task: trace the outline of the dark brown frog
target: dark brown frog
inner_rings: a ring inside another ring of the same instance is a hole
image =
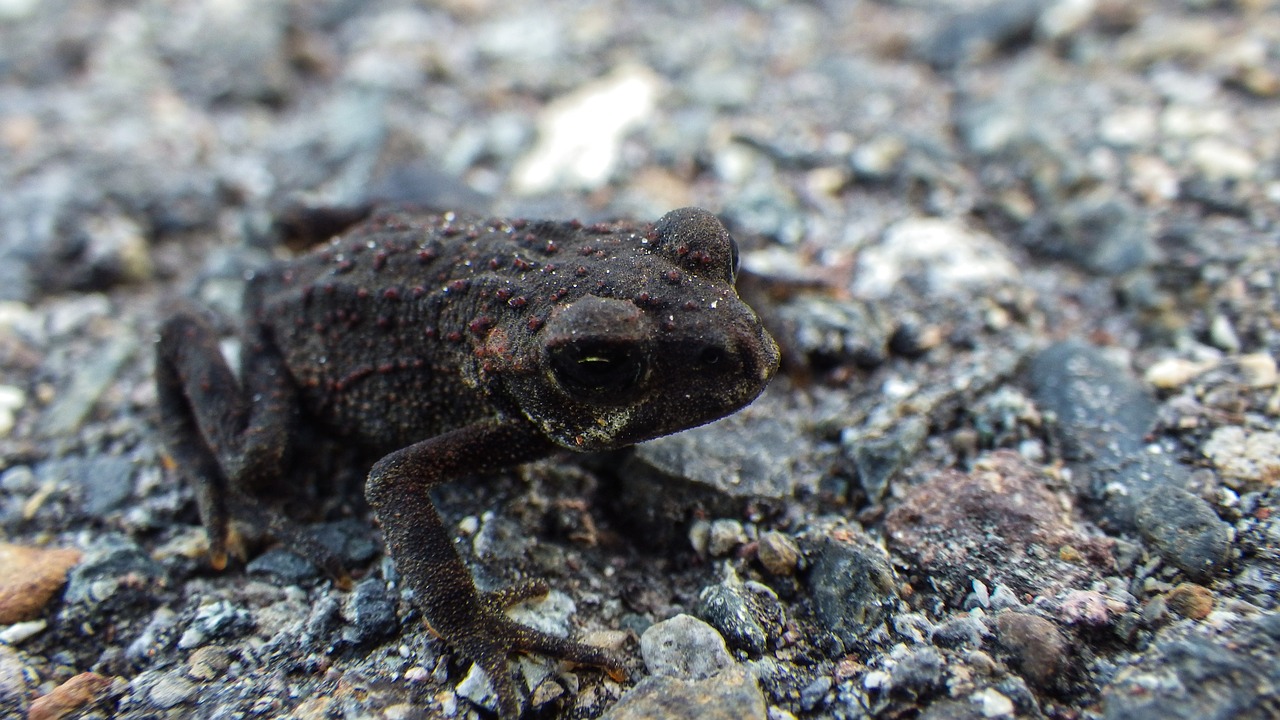
[[[561,448],[588,451],[616,448],[703,424],[738,410],[757,397],[778,367],[778,350],[753,313],[734,292],[737,246],[718,219],[704,210],[689,208],[670,212],[654,224],[500,221],[398,210],[379,211],[325,246],[254,276],[246,289],[246,325],[239,380],[220,356],[217,333],[194,313],[179,313],[163,326],[158,344],[157,377],[162,425],[168,450],[193,485],[215,567],[226,565],[231,519],[265,523],[279,539],[315,553],[317,545],[274,510],[264,509],[263,491],[290,478],[289,467],[306,459],[296,431],[310,424],[382,458],[370,470],[365,489],[399,573],[431,627],[463,656],[479,664],[493,681],[503,716],[519,716],[520,700],[505,663],[508,652],[531,651],[582,663],[617,668],[618,660],[605,650],[552,636],[514,622],[503,611],[509,605],[547,592],[538,581],[494,593],[479,593],[428,496],[431,486],[547,456]]]

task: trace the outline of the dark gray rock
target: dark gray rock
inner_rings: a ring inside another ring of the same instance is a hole
[[[868,500],[873,503],[878,503],[883,499],[892,479],[918,452],[928,432],[928,425],[922,418],[913,417],[905,419],[886,434],[873,437],[861,437],[852,431],[847,431],[841,434],[841,451],[853,465],[859,482]]]
[[[74,479],[78,479],[83,489],[83,505],[85,512],[92,516],[98,516],[118,508],[132,495],[134,487],[133,476],[136,464],[124,456],[103,455],[83,459],[73,470]]]
[[[1262,720],[1277,717],[1280,707],[1280,645],[1277,641],[1277,615],[1268,612],[1253,620],[1235,623],[1217,638],[1190,636],[1174,637],[1161,641],[1103,692],[1103,717],[1110,720]]]
[[[894,692],[916,698],[928,697],[938,690],[944,678],[946,662],[941,653],[933,647],[926,646],[893,653],[894,664],[890,672],[890,682]]]
[[[800,707],[806,711],[811,711],[826,704],[827,700],[827,695],[834,683],[832,677],[825,675],[821,675],[804,687],[800,692]]]
[[[382,549],[368,523],[357,519],[346,519],[316,526],[313,530],[315,539],[349,568],[361,567],[371,561]]]
[[[1105,358],[1100,350],[1080,342],[1068,341],[1052,345],[1034,359],[1028,375],[1041,410],[1054,413],[1057,421],[1053,428],[1064,455],[1076,473],[1077,492],[1093,502],[1101,521],[1119,531],[1140,531],[1165,560],[1201,580],[1214,574],[1226,559],[1228,534],[1226,526],[1203,500],[1187,491],[1191,474],[1167,452],[1149,452],[1146,434],[1156,425],[1156,402],[1137,379]]]
[[[932,636],[932,642],[940,647],[951,649],[967,648],[976,649],[983,646],[984,637],[990,633],[982,620],[971,615],[965,614],[955,616],[935,626]]]
[[[749,507],[779,507],[798,491],[815,489],[819,475],[813,439],[802,431],[792,416],[780,408],[781,394],[768,392],[743,411],[715,423],[639,445],[622,467],[619,491],[613,499],[620,516],[635,529],[635,537],[660,548],[687,543],[687,526],[695,516],[738,517]]]
[[[721,633],[730,647],[745,651],[752,655],[758,655],[766,651],[771,640],[777,638],[782,633],[782,624],[785,620],[782,608],[776,596],[766,587],[755,583],[727,582],[707,587],[700,592],[696,614]]]
[[[855,647],[884,621],[898,601],[897,588],[893,571],[886,553],[867,536],[850,534],[845,536],[823,538],[814,552],[813,566],[808,575],[808,584],[812,593],[817,620],[849,650]]]
[[[1155,256],[1145,214],[1129,203],[1112,198],[1101,200],[1083,198],[1060,203],[1052,203],[1043,216],[1027,224],[1020,236],[1020,241],[1034,252],[1053,258],[1065,259],[1095,274],[1106,276],[1115,276],[1141,268],[1153,260]]]
[[[1228,559],[1231,543],[1230,529],[1203,500],[1180,488],[1167,488],[1161,491],[1147,493],[1137,511],[1135,519],[1142,536],[1160,556],[1195,580],[1206,581],[1212,578]]]
[[[918,48],[917,52],[920,58],[939,70],[949,69],[983,59],[998,50],[1030,39],[1036,22],[1046,4],[1040,0],[998,0],[970,11],[956,14]]]
[[[246,570],[249,574],[273,579],[278,582],[286,584],[297,584],[320,577],[321,569],[314,563],[293,552],[280,548],[272,548],[255,558],[246,565]]]
[[[364,580],[357,584],[347,601],[343,615],[352,628],[351,639],[355,644],[360,645],[376,642],[392,635],[399,629],[395,599],[387,589],[385,582],[379,578],[373,577]]]
[[[168,580],[164,568],[138,547],[131,544],[121,544],[109,549],[103,549],[91,555],[70,571],[64,597],[66,603],[97,607],[103,612],[112,607],[132,607],[134,600],[144,608],[157,599],[154,590],[156,585],[166,584]]]
[[[803,356],[810,365],[820,368],[851,364],[864,368],[874,368],[886,360],[893,328],[882,304],[837,299],[815,295],[804,295],[771,310],[779,325],[781,337],[788,338],[788,351]]]

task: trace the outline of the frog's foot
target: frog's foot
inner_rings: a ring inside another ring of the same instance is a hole
[[[608,650],[558,637],[511,620],[503,611],[507,607],[547,593],[547,585],[541,581],[530,581],[483,595],[478,613],[468,623],[468,631],[454,643],[460,654],[478,664],[490,679],[497,697],[500,715],[504,718],[518,718],[522,711],[522,703],[507,662],[508,655],[514,652],[534,653],[569,662],[602,667],[615,671],[622,669],[622,661]]]
[[[266,507],[243,498],[237,498],[233,505],[233,514],[238,520],[260,529],[288,550],[310,561],[322,569],[331,578],[339,589],[350,590],[353,586],[353,579],[339,556],[319,541],[312,531],[274,509]],[[224,535],[223,553],[230,547],[235,556],[241,558],[247,557],[243,541],[232,525],[230,531]],[[211,557],[214,536],[210,529]],[[235,545],[228,544],[227,537],[236,540]]]

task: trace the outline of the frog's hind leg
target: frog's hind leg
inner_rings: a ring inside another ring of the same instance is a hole
[[[232,497],[280,476],[288,446],[288,416],[292,399],[286,374],[277,368],[245,367],[246,377],[254,377],[245,391],[221,355],[217,333],[201,317],[187,311],[174,316],[162,326],[156,349],[156,376],[160,426],[166,448],[182,473],[192,484],[199,513],[209,537],[211,563],[218,569],[226,565],[231,533],[230,520],[246,503],[232,503]]]
[[[248,497],[232,489],[227,495],[226,503],[232,517],[241,522],[247,523],[288,550],[308,560],[325,572],[340,589],[348,590],[354,585],[349,571],[339,554],[323,543],[311,529],[287,516],[274,507]]]

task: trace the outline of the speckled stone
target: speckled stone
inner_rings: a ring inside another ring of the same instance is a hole
[[[669,676],[654,676],[644,679],[633,688],[604,716],[605,720],[764,720],[768,717],[765,699],[754,677],[742,667],[730,667],[711,677],[691,680]]]

